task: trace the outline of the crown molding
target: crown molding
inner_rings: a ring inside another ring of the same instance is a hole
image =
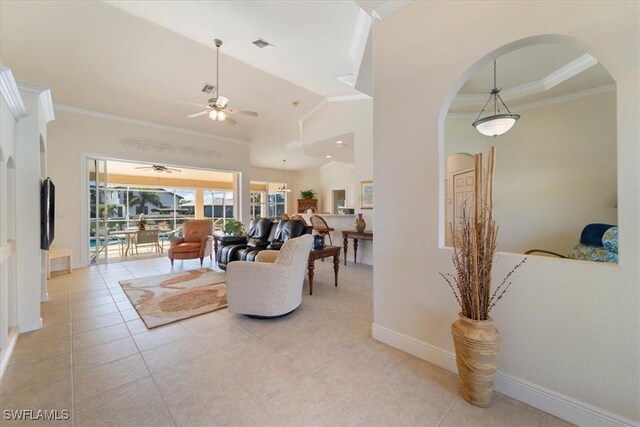
[[[99,112],[82,108],[59,104],[54,104],[54,109],[56,110],[78,114],[98,118],[110,120],[158,129],[179,133],[191,135],[219,141],[236,143],[243,145],[251,145],[248,141],[241,140],[193,130],[177,127],[121,116]]]
[[[0,93],[4,99],[13,115],[16,120],[20,120],[28,115],[27,111],[14,78],[10,69],[1,65],[0,66]]]
[[[584,54],[578,58],[539,80],[537,80],[510,88],[501,90],[501,97],[505,100],[512,100],[546,91],[596,65],[598,62],[594,57],[588,54]],[[487,99],[488,93],[482,93],[480,94],[474,93],[472,94],[459,94],[454,98],[454,102],[482,102]]]
[[[617,86],[613,84],[603,86],[576,92],[570,94],[547,99],[516,106],[511,109],[515,112],[519,112],[541,107],[560,103],[598,94],[615,91]],[[477,118],[477,113],[470,112],[468,113],[451,113],[447,114],[447,118]]]
[[[585,54],[568,64],[552,73],[543,79],[545,90],[547,90],[579,74],[597,64],[598,62],[594,57],[588,54]]]
[[[48,123],[55,119],[51,93],[49,88],[43,86],[28,82],[22,81],[18,81],[17,85],[20,90],[37,94],[41,105],[42,106],[46,123]]]

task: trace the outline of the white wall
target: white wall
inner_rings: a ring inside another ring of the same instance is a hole
[[[222,140],[192,132],[180,132],[128,121],[118,120],[105,115],[100,117],[72,112],[62,109],[56,109],[56,121],[49,126],[48,153],[49,174],[56,186],[56,234],[53,246],[72,248],[74,255],[74,268],[86,266],[88,261],[86,218],[86,182],[84,156],[88,154],[109,158],[156,163],[168,165],[241,172],[242,199],[240,209],[243,221],[249,221],[249,145]],[[137,140],[141,145],[132,147],[123,145],[122,140]]]
[[[317,168],[295,172],[292,187],[292,194],[291,199],[294,200],[292,212],[298,212],[297,200],[300,198],[300,191],[312,190],[317,194],[318,206],[321,207],[323,202],[323,194],[321,180],[321,170]]]
[[[568,255],[579,240],[582,229],[586,224],[599,222],[617,224],[616,110],[616,97],[614,91],[521,111],[522,117],[509,132],[497,138],[483,136],[470,125],[470,119],[465,117],[447,118],[445,126],[445,154],[468,151],[471,155],[481,151],[487,154],[490,145],[496,145],[495,193],[495,218],[500,227],[498,239],[498,249],[505,252],[522,253],[532,248],[544,249]]]
[[[347,207],[354,208],[356,213],[362,213],[368,230],[374,230],[374,223],[373,210],[360,210],[360,181],[374,180],[373,171],[373,101],[369,99],[359,99],[349,101],[329,102],[309,117],[304,120],[302,131],[304,143],[320,141],[338,135],[349,133],[354,133],[354,164],[348,164],[333,162],[320,169],[319,189],[313,189],[321,194],[321,211],[330,212],[331,206],[331,188],[347,188]],[[373,245],[371,241],[362,241],[359,247],[358,258],[362,257],[362,263],[373,264]]]
[[[503,3],[472,1],[464,2],[413,2],[375,26],[374,164],[376,188],[376,223],[406,225],[376,228],[375,258],[385,260],[374,268],[374,337],[455,370],[450,326],[459,309],[438,272],[453,272],[450,250],[439,248],[443,206],[442,202],[444,121],[450,102],[477,62],[490,63],[493,51],[515,41],[545,34],[556,34],[555,40],[566,37],[597,58],[617,82],[618,187],[619,191],[620,264],[616,266],[532,256],[518,272],[508,293],[492,313],[503,340],[496,388],[576,423],[596,425],[640,421],[640,292],[640,190],[639,145],[640,133],[639,6],[638,2],[518,2],[502,8]],[[493,277],[500,278],[522,257],[499,253]],[[412,209],[397,209],[397,200],[412,201]],[[507,49],[526,46],[526,41],[493,52],[497,56]],[[420,242],[419,250],[405,242]]]

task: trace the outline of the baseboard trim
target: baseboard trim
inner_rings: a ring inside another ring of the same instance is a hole
[[[495,383],[496,390],[506,395],[565,420],[578,425],[610,427],[631,427],[640,425],[634,421],[609,412],[568,396],[545,388],[509,374],[498,372]],[[372,328],[372,337],[377,340],[455,373],[457,373],[454,353],[426,343],[373,323]]]
[[[20,334],[17,328],[13,328],[12,332],[8,338],[8,344],[0,353],[0,381],[1,381],[6,371],[12,354],[17,342],[18,338]]]
[[[20,333],[24,333],[32,331],[39,329],[41,329],[43,325],[43,321],[40,317],[39,320],[32,322],[21,324],[19,327],[19,331]]]

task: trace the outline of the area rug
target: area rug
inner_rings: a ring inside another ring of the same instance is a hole
[[[119,282],[123,290],[147,327],[149,329],[217,310],[227,307],[227,299],[225,279],[225,273],[216,272],[208,268],[194,270],[140,278],[123,280]]]

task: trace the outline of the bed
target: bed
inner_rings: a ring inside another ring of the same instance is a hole
[[[575,245],[571,253],[567,256],[541,249],[532,249],[525,252],[525,254],[532,254],[541,253],[571,259],[610,263],[618,263],[618,226],[610,224],[594,223],[584,227],[581,234],[579,243]]]

